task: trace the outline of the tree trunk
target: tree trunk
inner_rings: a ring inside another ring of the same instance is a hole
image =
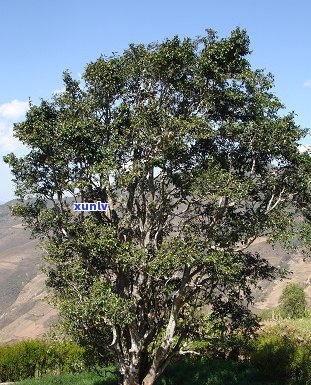
[[[122,381],[122,385],[140,385],[137,379],[138,378],[133,377],[135,376],[129,376],[131,377],[124,378],[123,383]]]
[[[139,382],[136,376],[123,377],[125,377],[122,382],[121,385],[153,385],[156,379],[156,377],[149,374],[144,378],[143,382]]]
[[[133,370],[126,370],[125,373],[120,376],[120,380],[119,380],[121,385],[153,385],[156,379],[156,376],[154,376],[150,375],[150,371],[148,371],[144,357],[142,357],[142,361],[140,363],[139,368],[140,369],[136,368]]]
[[[154,376],[150,374],[148,374],[144,379],[142,385],[153,385],[156,379],[156,376]]]
[[[158,377],[152,370],[148,370],[150,371],[142,378],[141,374],[139,377],[138,373],[126,373],[122,375],[119,376],[119,384],[122,385],[153,385],[156,380]]]

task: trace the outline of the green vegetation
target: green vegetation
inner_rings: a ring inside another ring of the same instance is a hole
[[[311,336],[311,319],[310,317],[308,318],[295,319],[291,319],[283,320],[277,323],[277,325],[283,325],[296,330],[298,334],[302,336],[307,335]]]
[[[263,331],[254,342],[253,350],[250,356],[250,362],[259,369],[263,377],[269,380],[287,384],[298,385],[307,385],[311,384],[311,334],[302,333],[296,328],[280,323]]]
[[[310,329],[301,331],[299,327],[289,326],[288,321],[293,325],[300,325],[302,320],[288,320],[263,329],[256,338],[241,345],[241,341],[237,344],[239,360],[225,359],[219,359],[217,349],[199,358],[195,356],[191,358],[175,361],[168,366],[161,377],[157,380],[156,385],[276,385],[311,385],[311,336]],[[23,385],[111,385],[118,385],[115,367],[111,366],[101,370],[101,376],[97,373],[92,372],[74,373],[65,373],[69,371],[76,371],[73,364],[63,368],[63,373],[24,380],[18,384]],[[230,356],[233,347],[228,345],[226,355]],[[311,320],[304,319],[305,323],[311,325]],[[38,341],[34,341],[34,346],[38,346]]]
[[[279,319],[281,318],[279,308],[268,308],[270,309],[265,309],[258,312],[257,315],[261,321],[270,321],[274,320]]]
[[[306,311],[307,304],[306,295],[303,288],[298,284],[292,283],[287,285],[283,291],[279,302],[280,306],[280,313],[283,318],[290,318],[292,319],[301,318],[305,315]]]
[[[289,248],[310,246],[311,156],[299,152],[298,143],[307,132],[295,123],[293,112],[282,116],[283,103],[272,93],[273,76],[251,68],[248,58],[251,52],[246,31],[236,28],[228,38],[220,39],[214,31],[208,29],[206,35],[195,39],[174,37],[160,43],[131,45],[121,55],[103,56],[86,66],[81,82],[74,80],[68,71],[64,73],[64,92],[55,95],[50,101],[42,100],[39,105],[30,104],[25,121],[14,125],[14,135],[29,148],[29,153],[19,158],[12,153],[4,159],[12,169],[16,186],[16,194],[22,201],[13,208],[13,213],[22,216],[34,236],[45,241],[45,266],[48,287],[52,289],[52,301],[58,306],[62,323],[69,335],[97,357],[105,356],[109,349],[116,363],[120,385],[152,385],[172,360],[190,350],[199,339],[214,337],[214,327],[219,328],[215,337],[233,335],[250,336],[259,324],[247,306],[253,301],[253,290],[262,279],[274,279],[280,271],[247,247],[257,238],[264,235],[273,244],[279,241]],[[108,211],[73,212],[72,201],[79,202],[109,202]],[[215,374],[215,383],[243,383],[238,370],[231,368],[235,374]]]
[[[45,376],[41,378],[28,379],[17,383],[20,385],[117,385],[116,376],[112,373],[116,370],[113,368],[109,368],[108,366],[107,371],[105,378],[94,372],[77,373],[75,374],[69,373],[53,376]]]
[[[247,385],[272,385],[261,378],[259,370],[247,363],[237,362],[229,360],[228,361],[213,359],[199,359],[195,360],[184,360],[174,363],[169,366],[161,377],[156,383],[156,385]],[[114,375],[109,373],[104,379],[93,373],[84,373],[82,374],[68,374],[57,376],[49,376],[42,378],[25,380],[19,383],[19,385],[117,385],[117,381]]]
[[[277,366],[277,373],[281,376],[281,380],[277,378],[271,365],[266,367],[263,365],[264,371],[262,371],[261,366],[257,367],[247,362],[239,362],[231,360],[209,359],[184,360],[176,362],[167,367],[164,373],[156,383],[156,385],[309,385],[311,382],[305,375],[309,375],[309,361],[302,364],[301,362],[291,366],[290,370],[286,370],[280,366],[288,362],[285,358],[286,354],[277,355],[282,361],[281,365]],[[17,384],[21,385],[117,385],[118,383],[115,375],[108,373],[104,379],[95,373],[84,373],[80,374],[67,374],[56,376],[48,376],[41,378],[24,380]],[[297,376],[290,377],[295,370],[299,373]],[[274,355],[272,363],[276,364]],[[265,363],[269,361],[267,357]],[[271,369],[271,373],[266,371]],[[284,377],[285,373],[288,377]],[[304,368],[298,372],[301,368]]]
[[[84,358],[84,350],[72,342],[62,341],[64,342],[50,342],[39,340],[26,340],[12,344],[0,346],[0,382],[11,381],[16,381],[30,377],[46,375],[48,373],[54,374],[68,372],[80,372],[86,369]]]
[[[164,374],[156,384],[157,385],[222,385],[262,385],[262,379],[259,372],[256,368],[245,362],[240,362],[228,360],[201,358],[202,359],[187,360],[183,360],[170,365],[167,369]]]
[[[281,321],[283,324],[294,325],[300,328],[310,329],[310,320],[311,316],[310,311],[307,307],[307,302],[306,295],[303,288],[300,284],[292,283],[286,286],[283,290],[279,300],[279,306],[276,308],[271,308],[267,309],[257,312],[259,319],[263,321]]]

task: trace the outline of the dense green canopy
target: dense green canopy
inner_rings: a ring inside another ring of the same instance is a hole
[[[262,278],[274,278],[276,270],[258,255],[246,249],[258,236],[267,236],[272,242],[280,240],[289,246],[293,241],[310,242],[310,156],[298,152],[298,142],[307,132],[295,124],[293,113],[281,115],[282,104],[272,92],[273,76],[260,70],[253,70],[248,62],[249,38],[244,30],[235,29],[229,38],[219,39],[214,31],[208,30],[206,36],[195,39],[177,37],[149,45],[132,45],[121,55],[102,57],[87,65],[81,82],[74,80],[68,72],[64,73],[65,91],[36,106],[32,104],[24,122],[15,125],[15,135],[29,147],[29,153],[21,159],[10,153],[5,159],[12,169],[16,184],[16,192],[26,203],[14,208],[14,213],[23,216],[35,235],[45,240],[47,283],[51,287],[68,331],[78,339],[99,348],[105,345],[111,332],[110,348],[115,357],[122,385],[152,384],[173,357],[190,349],[193,340],[206,323],[206,313],[201,309],[209,309],[211,318],[220,319],[226,327],[235,330],[253,326],[253,317],[246,307],[252,300],[251,290]],[[96,202],[109,202],[109,209],[105,212],[73,213],[72,202]]]

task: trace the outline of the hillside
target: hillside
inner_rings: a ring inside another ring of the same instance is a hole
[[[269,260],[274,266],[278,266],[291,272],[286,279],[281,279],[271,282],[263,282],[261,291],[257,290],[255,294],[256,299],[255,308],[260,310],[278,307],[279,298],[283,290],[289,282],[300,283],[304,288],[307,298],[309,306],[311,307],[311,260],[305,261],[304,263],[302,256],[298,254],[289,254],[280,247],[271,248],[273,247],[266,242],[266,238],[258,238],[249,249],[253,251],[259,252],[261,256]]]
[[[48,329],[49,324],[57,319],[57,312],[47,304],[44,298],[46,296],[45,277],[40,270],[41,262],[40,257],[41,251],[36,240],[31,240],[29,232],[25,231],[21,224],[19,219],[10,216],[9,206],[12,202],[0,206],[0,294],[0,343],[18,340],[24,338],[33,338],[42,336]],[[273,249],[264,238],[258,238],[249,249],[257,251],[275,265],[288,268],[294,272],[288,279],[262,284],[262,290],[256,292],[255,309],[265,309],[277,306],[279,297],[283,289],[289,281],[299,282],[303,284],[311,306],[311,261],[305,262],[297,255],[289,255],[279,247]]]
[[[45,295],[44,276],[40,271],[41,262],[40,257],[41,252],[39,248],[36,240],[31,240],[28,232],[23,229],[19,219],[12,217],[9,210],[9,203],[0,206],[0,318],[0,342],[4,342],[16,340],[23,338],[41,336],[47,329],[50,322],[56,319],[56,311],[49,306],[43,299]]]

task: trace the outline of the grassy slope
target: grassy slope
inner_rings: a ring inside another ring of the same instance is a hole
[[[230,361],[212,360],[206,360],[201,362],[181,361],[170,366],[157,382],[156,385],[279,385],[275,383],[266,382],[261,379],[260,372],[246,363]],[[58,376],[49,376],[39,379],[31,379],[22,381],[17,384],[21,385],[98,385],[117,385],[116,378],[109,372],[105,378],[100,377],[94,373],[85,373],[81,374],[66,374]]]
[[[117,383],[115,377],[109,374],[104,379],[95,373],[83,373],[81,374],[66,374],[55,376],[48,376],[36,379],[30,379],[19,382],[16,384],[23,385],[116,385]]]
[[[306,335],[311,336],[311,319],[309,318],[303,318],[301,319],[289,319],[278,321],[266,321],[263,323],[264,327],[272,327],[280,325],[283,326],[288,326],[294,328],[298,331],[300,335]]]

